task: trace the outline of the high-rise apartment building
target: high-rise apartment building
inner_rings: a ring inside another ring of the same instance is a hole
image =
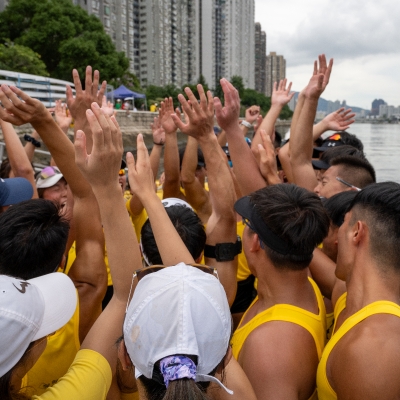
[[[275,54],[277,52],[271,52],[267,57],[267,65],[266,70],[267,68],[266,87],[266,94],[269,98],[272,94],[274,82],[278,82],[286,77],[286,62],[283,56]]]
[[[137,74],[139,52],[138,43],[139,29],[137,16],[139,4],[139,0],[73,0],[73,3],[80,6],[90,14],[97,16],[103,24],[106,33],[110,36],[118,51],[123,51],[130,61],[129,70]]]
[[[266,33],[262,29],[260,23],[255,23],[255,76],[255,90],[261,93],[266,94],[266,63],[267,59],[266,50]]]

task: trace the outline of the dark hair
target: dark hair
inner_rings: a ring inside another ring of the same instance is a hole
[[[147,378],[142,375],[139,379],[145,388],[148,400],[185,400],[189,399],[198,400],[209,400],[210,398],[206,395],[206,391],[210,383],[211,382],[195,382],[194,380],[186,378],[176,380],[170,382],[167,389],[163,381],[163,377],[160,370],[158,361],[154,366],[152,379]],[[197,356],[184,355],[193,360],[197,366],[198,361]],[[208,374],[214,376],[218,367],[217,367]]]
[[[202,151],[199,146],[197,152],[198,164],[203,165],[204,165],[205,168],[205,161],[204,156]],[[184,155],[186,149],[186,145],[182,147],[179,147],[179,155],[180,169],[182,168],[182,164]]]
[[[274,147],[277,148],[281,146],[282,141],[282,137],[279,132],[275,130],[275,134]]]
[[[11,170],[11,165],[8,158],[7,158],[3,160],[0,166],[0,178],[4,179],[9,178]]]
[[[353,213],[350,223],[353,224],[358,220],[366,221],[368,228],[370,238],[369,239],[371,255],[385,268],[390,267],[400,273],[400,248],[399,244],[400,240],[400,184],[393,182],[384,182],[370,185],[358,193],[354,199],[350,207]]]
[[[250,200],[254,205],[259,215],[272,232],[289,244],[294,254],[283,255],[269,248],[267,242],[265,245],[265,251],[276,268],[286,268],[294,270],[300,270],[306,268],[312,260],[313,251],[318,244],[320,244],[327,234],[329,227],[329,219],[318,196],[304,189],[292,184],[278,184],[261,189],[255,192],[250,195]]]
[[[187,207],[182,205],[173,205],[165,209],[176,230],[188,249],[190,253],[195,260],[199,257],[204,249],[206,238],[205,230],[200,219],[194,211]],[[143,251],[150,263],[154,265],[159,264],[163,264],[161,257],[158,250],[150,222],[148,219],[143,226],[141,232],[141,239]]]
[[[321,154],[320,160],[324,162],[329,165],[330,165],[331,160],[332,160],[337,157],[342,156],[351,156],[358,157],[358,158],[366,160],[365,154],[360,150],[352,146],[348,145],[342,145],[344,146],[339,146],[330,148],[326,151],[322,153]]]
[[[358,192],[353,190],[349,191],[346,191],[336,194],[329,198],[323,201],[323,205],[330,219],[332,224],[339,227],[343,224],[344,218],[349,208],[351,203],[354,199]]]
[[[30,279],[54,272],[62,260],[65,249],[69,231],[69,222],[60,215],[58,206],[51,201],[42,199],[32,199],[13,206],[0,215],[0,273],[23,279]]]
[[[362,141],[353,134],[350,133],[346,131],[338,131],[340,132],[336,132],[336,133],[341,135],[340,139],[345,145],[349,145],[354,147],[361,151],[363,151],[364,147]]]
[[[366,187],[366,186],[376,182],[376,176],[375,171],[373,167],[368,160],[357,157],[346,155],[334,158],[330,162],[330,166],[338,166],[340,171],[339,173],[341,178],[355,186],[362,188]]]

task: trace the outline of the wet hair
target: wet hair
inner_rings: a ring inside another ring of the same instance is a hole
[[[353,134],[350,133],[346,131],[338,131],[340,132],[336,132],[336,133],[341,135],[340,139],[345,145],[349,145],[354,147],[361,151],[363,151],[364,147],[362,141]]]
[[[369,237],[369,243],[371,256],[377,260],[383,268],[391,268],[400,273],[400,248],[399,244],[400,238],[400,184],[393,182],[384,182],[370,185],[358,193],[351,204],[352,218],[349,224],[353,224],[358,220],[365,221],[368,227]]]
[[[361,159],[366,160],[366,158],[364,152],[352,146],[348,145],[345,145],[341,146],[333,147],[322,153],[320,159],[322,161],[329,165],[330,165],[331,160],[332,160],[337,157],[342,156],[352,156],[357,157]]]
[[[159,360],[154,366],[152,379],[147,378],[142,375],[139,379],[145,388],[148,400],[156,400],[160,399],[165,400],[185,400],[189,399],[198,400],[211,400],[206,394],[206,390],[211,382],[195,382],[194,380],[187,378],[180,379],[170,382],[167,389],[163,381],[163,377],[159,365]],[[198,356],[184,355],[189,358],[197,365],[198,361]],[[218,367],[208,374],[214,376]]]
[[[289,245],[294,252],[286,255],[281,254],[271,249],[265,243],[265,249],[266,253],[276,268],[296,270],[301,270],[305,268],[310,264],[315,247],[320,244],[328,233],[329,225],[329,218],[318,196],[304,189],[292,184],[278,184],[261,189],[251,194],[250,199],[264,222],[274,234],[289,244]]]
[[[190,253],[195,260],[200,257],[204,248],[206,240],[206,235],[204,227],[200,219],[194,211],[187,207],[182,205],[174,205],[166,208],[165,209],[176,230],[188,249]],[[142,227],[141,234],[142,249],[148,261],[154,265],[163,264],[154,236],[149,218]]]
[[[0,178],[4,179],[9,178],[11,170],[11,165],[8,158],[7,158],[3,160],[0,166]]]
[[[42,199],[31,199],[8,208],[6,212],[0,214],[0,273],[23,279],[30,279],[54,272],[62,260],[68,238],[69,228],[69,222],[60,215],[58,206],[51,201]]]
[[[330,166],[339,166],[339,173],[341,178],[355,186],[362,188],[366,187],[366,186],[376,182],[376,176],[375,171],[373,167],[368,160],[357,157],[346,155],[336,157],[330,161]]]
[[[325,199],[323,202],[324,207],[329,217],[331,222],[334,226],[339,227],[343,224],[345,215],[349,208],[351,203],[357,194],[357,191],[352,190],[350,191],[346,191],[336,194],[328,199]]]

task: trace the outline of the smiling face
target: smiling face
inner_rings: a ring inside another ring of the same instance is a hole
[[[50,200],[54,202],[62,209],[66,206],[67,200],[67,193],[68,185],[65,179],[61,178],[56,184],[48,188],[43,189],[43,193],[42,198],[48,200]]]

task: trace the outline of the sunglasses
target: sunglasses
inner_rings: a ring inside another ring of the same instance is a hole
[[[128,300],[126,308],[126,312],[127,312],[131,297],[132,287],[133,289],[133,283],[136,277],[138,282],[146,276],[150,274],[154,273],[166,268],[170,268],[168,266],[160,265],[151,265],[153,266],[144,267],[135,271],[132,277],[132,281],[129,294],[128,296]],[[215,276],[219,281],[219,277],[216,269],[202,264],[187,264],[205,273]]]
[[[119,172],[119,176],[124,176],[126,173],[125,169],[120,169]]]
[[[39,175],[42,180],[43,178],[43,180],[51,177],[57,174],[61,174],[61,172],[57,169],[53,167],[49,166],[41,170],[40,175]]]
[[[339,177],[336,177],[336,181],[337,180],[343,184],[349,187],[358,191],[361,191],[361,189],[351,184],[344,180]]]

